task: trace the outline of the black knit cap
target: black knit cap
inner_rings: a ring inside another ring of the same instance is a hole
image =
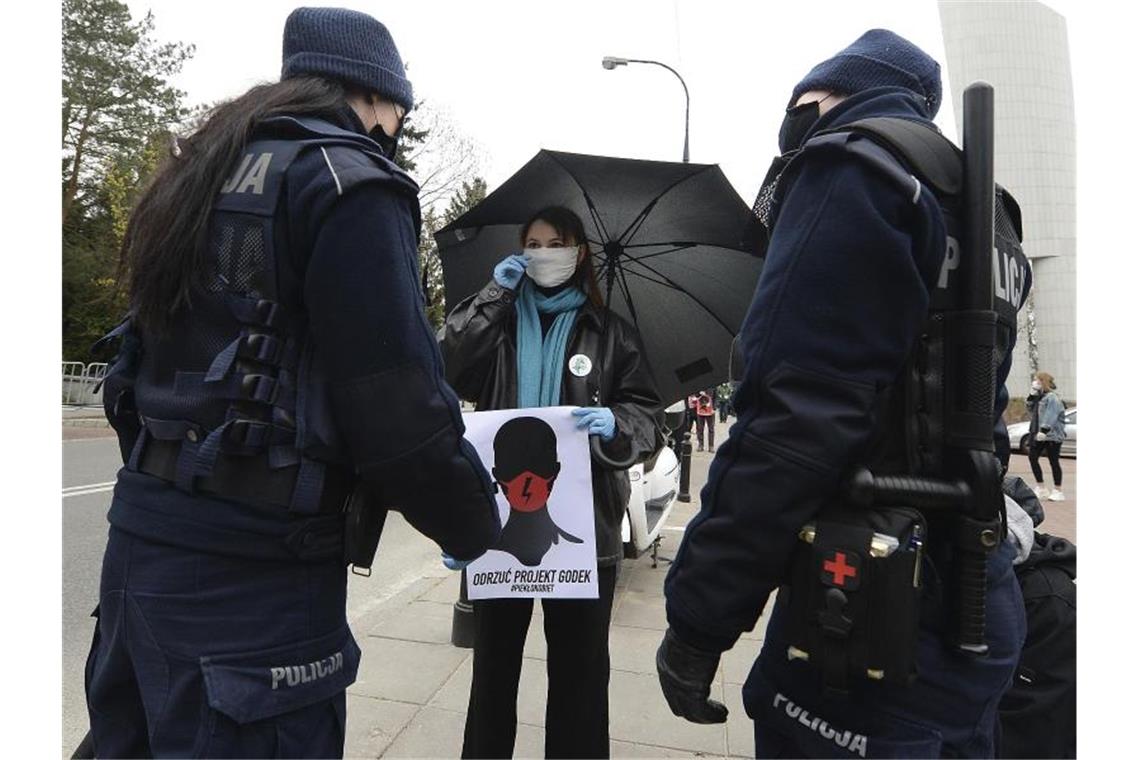
[[[382,23],[364,13],[342,8],[318,8],[302,7],[294,10],[287,18],[284,29],[281,79],[304,75],[319,75],[345,82],[375,93],[410,110],[413,106],[412,85],[406,77],[402,59],[388,30]]]
[[[911,90],[925,102],[928,117],[933,118],[938,112],[942,96],[940,66],[936,61],[915,45],[897,34],[883,29],[871,29],[833,57],[815,66],[794,89],[790,104],[794,103],[805,91],[824,90],[844,95],[853,95],[864,90],[884,86],[902,87]]]

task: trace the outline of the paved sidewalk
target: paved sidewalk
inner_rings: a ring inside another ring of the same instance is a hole
[[[102,406],[63,406],[61,414],[65,435],[69,428],[85,428],[110,429]]]
[[[471,669],[471,652],[450,646],[451,607],[458,594],[459,575],[443,570],[419,580],[400,595],[377,604],[376,608],[353,626],[364,655],[358,679],[349,691],[346,758],[457,757],[461,747]],[[655,652],[666,627],[662,589],[667,563],[653,569],[650,556],[624,561],[618,580],[611,630],[610,732],[612,757],[752,757],[753,750],[752,724],[742,708],[741,687],[758,652],[767,622],[765,617],[724,656],[713,694],[729,707],[729,722],[720,726],[699,726],[673,717],[660,692],[654,665]],[[525,650],[519,696],[519,721],[515,758],[543,757],[546,679],[541,605],[536,605]],[[673,556],[685,525],[696,512],[712,454],[694,453],[690,504],[677,503],[664,530],[661,557]],[[1076,460],[1064,460],[1067,502],[1045,504],[1049,515],[1043,529],[1075,540],[1076,488]],[[1010,470],[1016,474],[1029,473],[1025,457],[1014,456]],[[728,426],[717,424],[718,439],[725,440]]]
[[[458,594],[459,575],[440,568],[437,575],[424,578],[353,625],[364,656],[357,681],[348,691],[348,732],[345,757],[457,757],[460,752],[471,673],[471,652],[450,645],[452,605]],[[739,690],[759,649],[765,619],[722,658],[722,667],[712,693],[731,710],[727,725],[699,726],[673,716],[661,695],[654,664],[656,651],[666,627],[662,587],[668,565],[663,561],[654,569],[649,556],[623,562],[617,584],[610,637],[611,660],[610,713],[611,754],[616,757],[752,757],[752,726],[743,709]],[[541,605],[536,604],[525,649],[519,696],[519,727],[514,757],[543,757],[546,690],[545,657]],[[706,480],[711,453],[694,453],[690,504],[677,504],[663,533],[662,557],[673,556],[683,527],[699,507],[699,490]],[[728,426],[718,425],[723,439]]]
[[[1066,500],[1062,502],[1043,501],[1042,505],[1046,516],[1042,525],[1038,527],[1038,531],[1066,538],[1076,544],[1077,540],[1077,498],[1078,494],[1077,475],[1077,458],[1065,458],[1060,459],[1063,475],[1063,490]],[[1020,476],[1032,487],[1035,483],[1027,456],[1014,453],[1010,459],[1008,474]],[[1047,484],[1052,485],[1051,472],[1048,463],[1042,458],[1041,463]]]

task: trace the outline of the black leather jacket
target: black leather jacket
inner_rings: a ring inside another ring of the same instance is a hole
[[[603,340],[606,311],[587,302],[581,307],[568,344],[567,358],[583,353],[592,361],[592,370],[583,378],[564,369],[560,403],[575,406],[606,406],[614,412],[617,436],[607,444],[591,438],[592,469],[598,566],[616,565],[622,558],[621,523],[631,492],[626,468],[649,458],[662,446],[663,404],[644,356],[640,338],[634,327],[611,312]],[[442,344],[446,377],[460,397],[474,403],[480,411],[517,408],[517,393],[515,292],[492,281],[479,292],[458,304],[447,317]]]

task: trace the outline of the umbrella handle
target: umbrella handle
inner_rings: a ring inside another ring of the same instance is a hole
[[[592,457],[601,464],[616,470],[624,470],[628,469],[637,463],[637,457],[631,454],[626,460],[616,461],[608,456],[603,452],[600,440],[597,436],[590,436],[589,440],[591,453]]]

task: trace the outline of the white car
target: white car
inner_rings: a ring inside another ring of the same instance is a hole
[[[1061,454],[1075,457],[1077,452],[1077,410],[1074,406],[1064,412],[1066,437],[1061,446]],[[1013,424],[1008,426],[1008,432],[1011,450],[1028,455],[1030,446],[1029,433],[1030,423],[1026,421]]]
[[[660,542],[661,532],[679,495],[680,464],[672,445],[672,432],[679,427],[684,418],[685,404],[681,401],[666,409],[665,445],[646,462],[630,468],[629,473],[631,491],[628,506],[622,522],[622,536],[625,558],[635,559],[652,550],[653,567],[657,567],[657,549]]]

